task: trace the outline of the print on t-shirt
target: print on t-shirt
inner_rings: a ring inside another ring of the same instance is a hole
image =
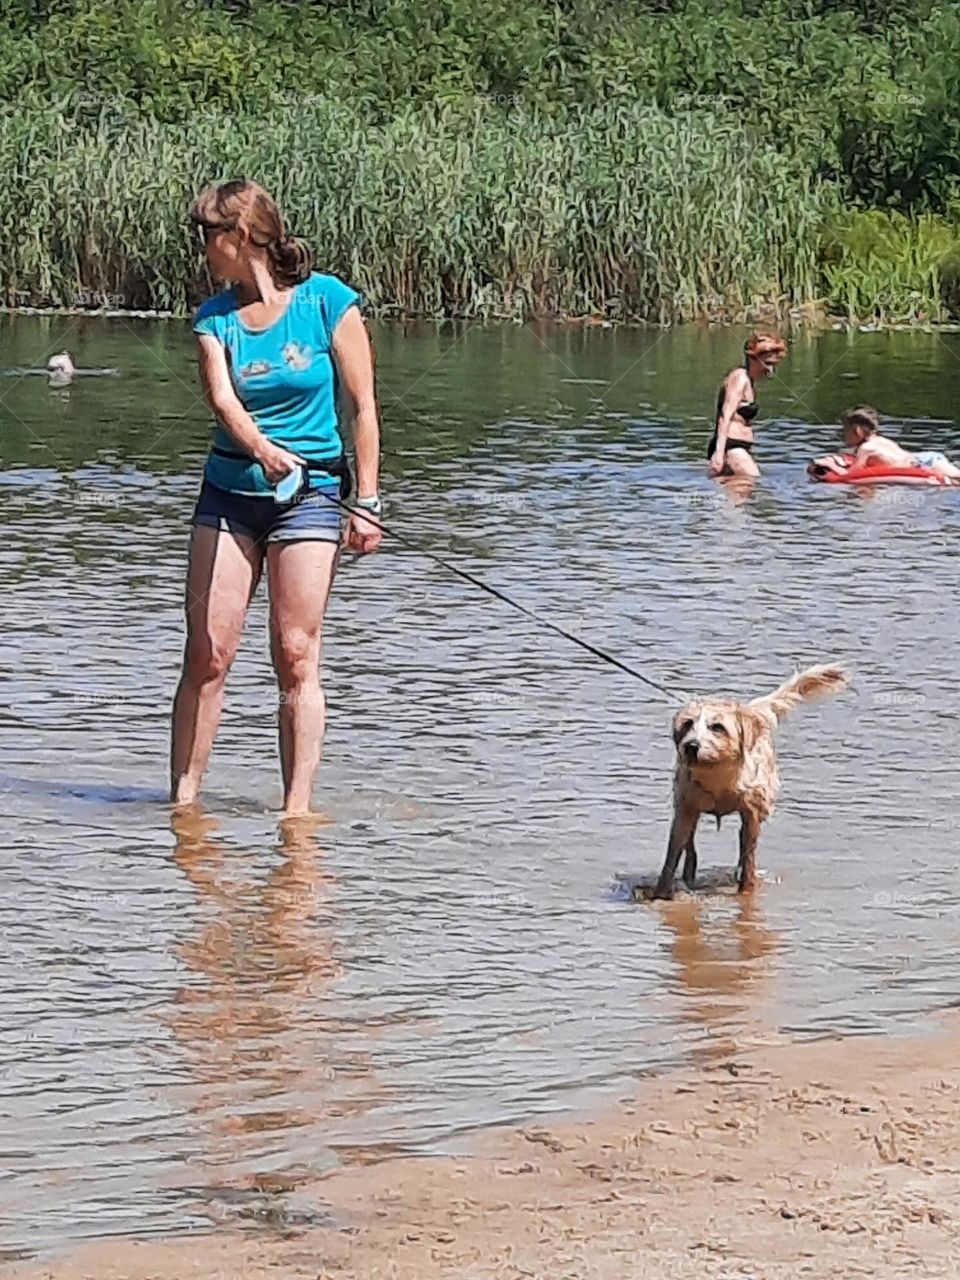
[[[295,341],[290,341],[282,349],[283,358],[290,367],[299,371],[308,369],[313,359],[313,352],[311,346]]]

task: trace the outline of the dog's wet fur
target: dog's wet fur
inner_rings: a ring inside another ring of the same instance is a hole
[[[684,856],[683,879],[688,888],[695,888],[697,868],[695,835],[700,816],[709,813],[718,819],[737,812],[741,820],[737,884],[740,892],[754,888],[756,880],[756,849],[762,824],[771,814],[781,786],[774,742],[774,729],[797,705],[837,693],[849,683],[847,673],[836,665],[813,666],[793,676],[772,693],[745,703],[728,700],[692,701],[674,716],[673,735],[677,756],[674,784],[674,814],[666,857],[652,897],[672,898],[679,857]]]

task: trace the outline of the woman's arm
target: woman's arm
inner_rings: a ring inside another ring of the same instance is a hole
[[[261,465],[268,480],[274,485],[304,460],[273,443],[261,431],[238,397],[231,381],[224,348],[217,338],[202,334],[198,338],[201,385],[206,399],[217,419],[236,441],[240,448]]]
[[[352,305],[337,323],[332,340],[332,350],[340,382],[353,414],[358,500],[377,498],[380,460],[380,431],[376,398],[372,346],[366,325],[358,308]],[[345,543],[362,554],[375,551],[383,538],[379,526],[351,513],[345,533]]]
[[[734,371],[741,376],[728,375],[722,410],[717,422],[716,431],[717,440],[713,456],[710,461],[713,471],[719,474],[724,467],[726,445],[730,424],[738,409],[742,398],[742,380],[746,376],[743,370]]]

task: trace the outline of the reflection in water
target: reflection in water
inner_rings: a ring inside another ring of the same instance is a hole
[[[736,894],[733,917],[715,918],[707,902],[693,895],[667,904],[662,918],[672,934],[670,949],[684,1001],[680,1011],[685,1018],[702,1028],[706,1035],[692,1047],[692,1054],[699,1062],[710,1062],[730,1055],[742,1047],[742,1035],[748,1024],[758,1022],[757,1005],[771,975],[770,957],[780,945],[778,936],[765,925],[758,893]]]
[[[736,475],[728,477],[718,477],[716,481],[733,506],[741,506],[751,498],[756,488],[757,482],[757,477]]]
[[[261,1193],[285,1192],[318,1177],[317,1154],[324,1155],[326,1168],[336,1161],[331,1152],[317,1152],[318,1125],[332,1117],[365,1113],[380,1099],[367,1054],[343,1046],[344,1024],[324,1012],[326,989],[342,970],[334,954],[333,881],[316,840],[317,818],[289,819],[280,824],[279,863],[261,883],[246,870],[243,852],[228,849],[216,836],[217,822],[195,810],[174,813],[175,862],[199,892],[208,914],[195,933],[179,946],[179,956],[202,983],[183,988],[175,1002],[170,1027],[186,1052],[195,1085],[187,1105],[207,1134],[204,1184],[215,1198],[227,1189]],[[314,1134],[313,1144],[296,1142],[296,1130]]]
[[[748,697],[773,687],[794,667],[836,658],[857,671],[856,689],[783,727],[783,802],[761,845],[762,905],[777,958],[761,945],[765,922],[729,918],[755,908],[719,895],[693,913],[600,900],[618,869],[656,878],[669,824],[672,705],[430,563],[388,544],[380,556],[343,564],[324,645],[332,716],[321,784],[335,827],[276,849],[275,696],[264,651],[266,598],[259,592],[236,664],[206,798],[225,826],[181,825],[175,862],[162,786],[170,693],[182,655],[182,572],[208,428],[188,325],[21,318],[4,329],[3,364],[13,366],[70,342],[87,365],[123,367],[123,379],[89,379],[61,400],[38,378],[7,379],[0,491],[0,669],[4,682],[0,759],[4,892],[0,908],[0,1127],[4,1128],[0,1249],[56,1249],[82,1236],[196,1230],[196,1200],[236,1202],[270,1180],[386,1153],[459,1151],[469,1131],[614,1099],[635,1069],[666,1069],[707,1040],[733,1039],[755,1018],[797,1036],[923,1026],[928,1011],[956,999],[956,884],[947,848],[960,827],[955,619],[960,493],[813,485],[805,462],[836,447],[836,414],[851,398],[849,374],[904,423],[894,432],[907,447],[960,452],[960,334],[799,335],[783,372],[765,394],[759,482],[740,506],[705,473],[717,378],[744,342],[736,329],[589,332],[561,327],[378,325],[378,362],[391,423],[384,478],[393,527],[671,688]],[[735,834],[705,832],[701,865],[733,867]],[[858,800],[866,743],[876,787]]]

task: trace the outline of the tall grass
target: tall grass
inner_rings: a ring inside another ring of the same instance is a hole
[[[809,171],[834,173],[851,202],[942,212],[960,188],[960,4],[957,0],[628,0],[598,4],[596,0],[162,0],[5,0],[0,6],[0,102],[71,100],[74,112],[89,116],[108,98],[172,124],[203,106],[234,111],[318,93],[390,116],[398,103],[451,102],[485,95],[543,110],[616,101],[652,105],[677,114],[693,105],[727,103],[746,126],[792,155],[803,154]]]
[[[126,116],[113,108],[84,123],[52,106],[0,117],[0,256],[3,298],[8,304],[67,305],[93,293],[123,299],[126,306],[185,310],[209,289],[184,210],[199,185],[236,174],[255,177],[276,194],[294,231],[313,245],[320,265],[354,281],[378,312],[469,316],[592,315],[668,322],[720,312],[733,316],[764,302],[781,309],[813,300],[818,284],[817,243],[824,199],[811,178],[773,149],[746,140],[736,117],[694,111],[671,117],[654,108],[576,107],[559,114],[473,102],[464,107],[420,106],[372,124],[328,99],[316,97],[259,115],[200,112],[180,126]]]
[[[940,322],[954,312],[959,301],[960,262],[958,258],[958,228],[945,218],[928,214],[910,218],[895,211],[857,210],[837,215],[826,224],[821,247],[826,295],[832,308],[855,320]]]

